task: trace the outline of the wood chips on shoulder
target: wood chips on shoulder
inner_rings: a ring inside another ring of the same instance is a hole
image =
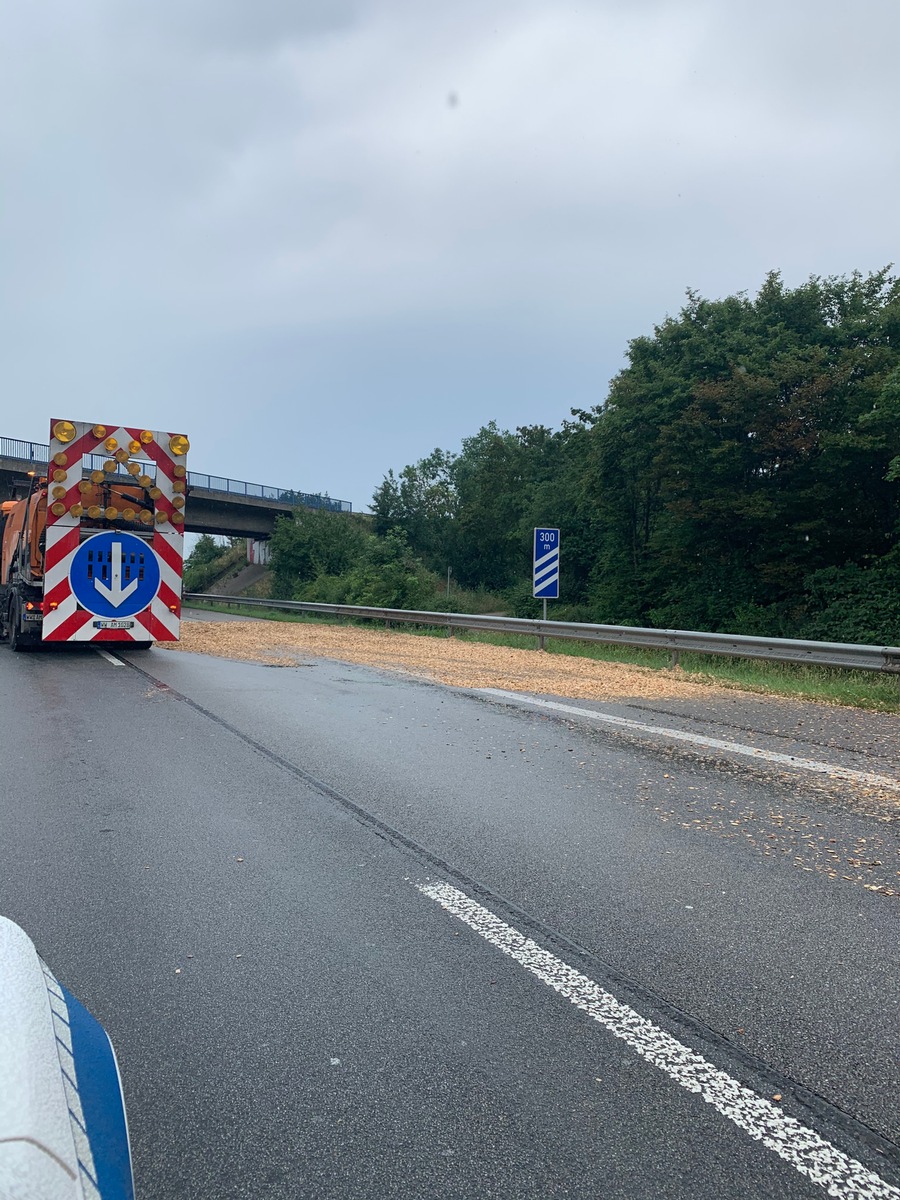
[[[179,643],[161,643],[162,648],[286,666],[320,657],[396,671],[462,688],[493,688],[582,699],[673,698],[697,698],[703,695],[722,695],[721,689],[679,677],[679,673],[572,656],[505,647],[444,636],[426,636],[361,627],[252,620],[242,621],[184,620]]]

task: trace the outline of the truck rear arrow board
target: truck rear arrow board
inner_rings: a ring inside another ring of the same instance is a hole
[[[34,492],[45,524],[34,528],[45,532],[37,551],[43,551],[43,580],[31,587],[29,611],[38,612],[34,629],[22,627],[26,634],[39,632],[42,642],[108,641],[147,646],[154,640],[178,641],[180,625],[184,547],[185,503],[190,481],[186,460],[190,442],[184,434],[152,430],[145,427],[51,419],[47,463],[54,487]]]
[[[148,608],[158,593],[161,579],[160,565],[152,545],[146,540],[126,531],[108,531],[89,536],[82,542],[72,558],[69,575],[73,595],[83,609],[101,619],[130,617]]]
[[[94,586],[107,601],[115,608],[119,608],[138,587],[138,578],[133,579],[123,590],[121,585],[122,575],[122,541],[113,541],[111,548],[111,584],[109,588],[99,577],[93,580]]]

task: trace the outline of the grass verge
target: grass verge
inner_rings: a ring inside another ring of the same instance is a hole
[[[886,712],[900,712],[900,678],[891,675],[727,657],[682,653],[678,672],[682,678],[746,691]],[[671,670],[669,655],[666,651],[547,638],[546,652],[641,666],[656,670]],[[317,614],[302,614],[264,610],[250,606],[210,604],[191,602],[184,609],[198,608],[267,620],[321,624],[355,624],[371,628],[373,621],[354,621]],[[465,631],[455,634],[462,641],[536,650],[536,638],[532,635]],[[404,625],[392,627],[404,632],[424,636],[447,637],[446,630],[435,626]]]

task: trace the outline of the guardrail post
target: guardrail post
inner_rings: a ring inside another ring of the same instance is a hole
[[[670,652],[670,669],[674,670],[680,666],[680,650],[677,648],[672,648]]]

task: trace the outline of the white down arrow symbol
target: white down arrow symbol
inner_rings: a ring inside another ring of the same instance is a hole
[[[111,548],[111,587],[107,587],[99,578],[94,578],[94,586],[113,608],[118,608],[138,588],[138,580],[134,579],[123,590],[122,585],[122,542],[113,542]]]

